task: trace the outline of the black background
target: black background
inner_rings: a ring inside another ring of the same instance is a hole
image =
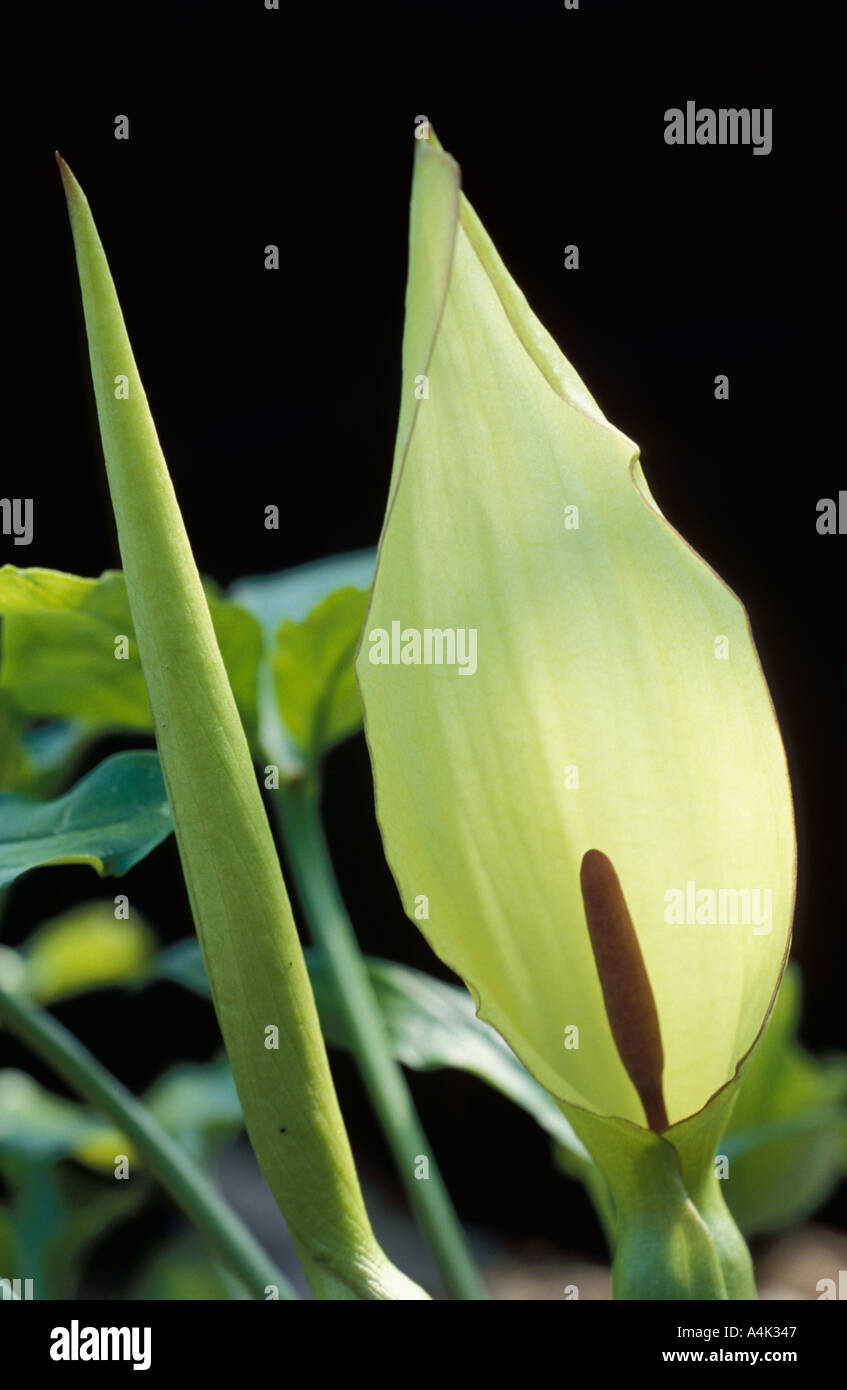
[[[837,205],[843,182],[840,54],[833,34],[809,6],[630,3],[445,4],[264,9],[260,0],[230,4],[45,7],[6,19],[2,201],[5,392],[1,495],[34,498],[35,540],[26,550],[0,537],[0,560],[94,574],[119,564],[100,451],[70,236],[53,150],[58,147],[89,194],[200,568],[222,582],[376,542],[382,518],[396,422],[414,116],[425,113],[463,169],[464,187],[518,283],[612,421],[641,445],[646,476],[662,510],[746,602],[786,743],[796,800],[800,870],[795,953],[805,974],[804,1038],[817,1050],[843,1046],[844,792],[847,751],[844,614],[847,538],[816,535],[816,501],[847,487],[840,426],[842,383],[833,330],[840,330]],[[516,1237],[544,1237],[598,1253],[603,1249],[586,1201],[551,1172],[544,1136],[519,1112],[469,1077],[447,1073],[411,1079],[424,1121],[462,1215]],[[380,850],[363,741],[359,738],[331,756],[325,806],[340,879],[365,949],[446,974],[404,917]],[[58,1013],[131,1086],[146,1086],[175,1052],[203,1059],[216,1047],[215,1021],[203,1005],[164,985],[130,1000],[111,993],[65,1005]],[[773,107],[773,151],[665,146],[663,111],[691,99],[703,106]],[[117,891],[81,869],[55,869],[16,885],[5,934],[12,943],[69,903]],[[125,879],[126,890],[167,940],[191,931],[173,841]],[[388,1171],[388,1162],[351,1064],[332,1059],[357,1154]],[[265,244],[280,245],[282,269],[264,270]],[[566,243],[580,245],[579,272],[562,268]],[[31,1065],[24,1053],[3,1042],[0,1062]],[[730,401],[713,399],[715,374],[729,375]],[[280,531],[262,527],[267,504],[280,505]],[[113,139],[115,115],[129,116],[130,140]],[[822,1215],[844,1218],[837,1198]]]

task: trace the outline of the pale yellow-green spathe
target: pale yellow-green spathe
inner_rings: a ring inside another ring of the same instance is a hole
[[[594,847],[610,857],[622,882],[655,996],[664,1047],[664,1092],[671,1124],[699,1109],[730,1077],[758,1035],[778,983],[789,939],[796,871],[793,820],[786,757],[742,604],[661,516],[644,483],[636,445],[610,424],[525,302],[461,192],[457,164],[432,141],[416,146],[400,428],[375,581],[357,662],[384,846],[407,909],[439,955],[464,978],[488,1019],[550,1092],[569,1103],[644,1125],[644,1112],[613,1043],[586,927],[578,877],[582,856]],[[464,677],[456,665],[373,664],[371,633],[406,629],[477,629],[478,670]],[[772,930],[756,933],[753,924],[673,925],[665,920],[668,892],[698,889],[770,890]],[[565,1048],[565,1030],[576,1025],[579,1047]]]

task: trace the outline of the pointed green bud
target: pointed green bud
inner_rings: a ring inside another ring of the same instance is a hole
[[[375,1241],[365,1211],[330,1072],[296,929],[247,743],[216,639],[208,606],[133,355],[107,263],[85,196],[68,168],[59,160],[68,202],[82,292],[101,435],[131,611],[187,887],[220,1024],[252,1144],[265,1177],[285,1215],[316,1297],[335,1299],[421,1299],[427,1295],[391,1265]]]

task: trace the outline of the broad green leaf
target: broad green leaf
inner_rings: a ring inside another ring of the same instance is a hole
[[[153,752],[129,752],[107,758],[64,795],[44,803],[12,793],[0,793],[0,889],[27,871],[40,866],[77,863],[90,865],[100,874],[122,875],[171,834],[172,826],[158,757]]]
[[[700,1110],[731,1077],[759,1034],[784,964],[793,907],[795,850],[791,798],[780,735],[744,608],[658,511],[643,479],[636,445],[611,424],[528,307],[460,190],[457,166],[435,144],[421,141],[415,156],[401,416],[389,502],[357,667],[384,846],[406,910],[441,957],[467,982],[484,1018],[503,1035],[536,1078],[561,1102],[644,1125],[644,1108],[612,1032],[580,892],[582,858],[593,849],[611,859],[626,897],[656,1009],[664,1055],[663,1094],[671,1124]],[[714,924],[673,920],[689,886],[712,893],[758,890],[762,925],[730,921],[730,901]],[[422,894],[428,901],[427,919],[413,911]]]
[[[345,588],[328,595],[302,623],[287,621],[280,626],[273,656],[273,669],[278,703],[285,725],[312,766],[338,742],[355,732],[361,725],[361,704],[355,678],[353,662],[367,605],[367,594],[352,588]]]
[[[741,1229],[747,1234],[777,1230],[808,1217],[830,1195],[847,1170],[847,1056],[839,1054],[822,1058],[812,1057],[795,1039],[800,1010],[800,975],[796,967],[789,967],[784,976],[777,1001],[762,1039],[746,1064],[739,1096],[720,1147],[728,1162],[728,1176],[724,1186],[727,1201]]]
[[[589,1155],[555,1102],[533,1078],[498,1034],[475,1016],[473,1002],[465,989],[440,982],[420,971],[380,959],[366,958],[367,971],[387,1027],[394,1057],[408,1067],[421,1071],[450,1067],[475,1075],[520,1106],[580,1163],[590,1162]],[[304,952],[324,1036],[332,1046],[352,1051],[345,1013],[331,972],[317,948]],[[157,975],[209,998],[210,990],[197,942],[182,940],[158,954]]]
[[[251,759],[197,569],[135,361],[107,263],[85,196],[68,168],[60,161],[76,251],[100,430],[129,601],[191,907],[212,986],[214,1002],[253,1147],[264,1174],[284,1214],[316,1296],[334,1299],[425,1299],[425,1293],[393,1267],[376,1242],[366,1214],[329,1067],[293,917]],[[278,1028],[278,1047],[267,1047],[265,1028]],[[126,392],[114,393],[118,376],[126,383]]]
[[[281,764],[284,775],[298,774],[298,758],[313,766],[336,743],[361,727],[361,706],[353,670],[353,659],[363,620],[375,562],[375,551],[370,550],[333,556],[274,575],[241,579],[228,591],[232,599],[256,616],[264,630],[266,655],[272,666],[272,679],[263,685],[264,703],[260,725],[262,743],[267,755]]]
[[[92,731],[78,721],[57,721],[26,728],[22,738],[23,765],[17,777],[10,781],[6,789],[43,798],[53,795],[66,779],[75,762],[92,739]]]
[[[91,990],[138,981],[144,978],[155,952],[155,938],[148,925],[134,909],[128,920],[116,920],[114,904],[104,902],[92,902],[77,907],[39,927],[27,940],[21,950],[26,969],[23,985],[30,997],[44,1005]]]
[[[326,597],[340,589],[353,588],[367,592],[372,583],[376,559],[375,548],[333,555],[270,575],[250,576],[235,581],[228,590],[228,598],[254,615],[263,627],[268,647],[272,648],[280,625],[286,620],[296,623],[302,623]]]
[[[726,1134],[718,1147],[727,1160],[728,1176],[723,1185],[727,1203],[740,1229],[748,1236],[772,1232],[803,1222],[828,1200],[847,1171],[847,1111],[843,1105],[805,1109],[786,1119],[778,1120]]]
[[[78,723],[62,721],[33,727],[7,691],[0,690],[0,791],[12,791],[43,798],[55,792],[75,760],[91,737],[90,731]]]
[[[797,1040],[802,1000],[801,976],[798,967],[792,965],[786,970],[775,1005],[759,1044],[745,1066],[742,1086],[731,1117],[728,1133],[791,1118],[805,1110],[842,1104],[847,1100],[847,1054],[838,1054],[823,1058],[812,1057]]]
[[[0,684],[13,695],[19,708],[29,716],[77,719],[89,728],[151,731],[151,715],[123,573],[108,570],[96,580],[44,569],[21,569],[8,564],[0,569],[0,612],[3,616],[3,653]],[[241,715],[250,736],[255,737],[257,710],[257,669],[262,637],[256,620],[243,609],[216,596],[213,585],[207,584],[209,611]],[[117,657],[116,638],[127,638],[127,657]]]

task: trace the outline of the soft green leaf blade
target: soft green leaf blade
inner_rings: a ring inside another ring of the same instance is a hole
[[[313,765],[337,743],[358,730],[362,721],[361,704],[354,671],[354,658],[367,606],[367,594],[353,588],[345,588],[330,594],[300,623],[288,620],[281,624],[272,658],[277,700],[282,717],[298,748]]]
[[[808,1217],[829,1197],[847,1170],[847,1056],[841,1054],[815,1058],[796,1039],[801,1007],[801,977],[797,966],[788,966],[766,1031],[744,1068],[739,1095],[720,1148],[728,1161],[728,1178],[724,1185],[727,1202],[741,1229],[748,1235],[776,1231]]]
[[[108,571],[95,580],[45,569],[21,569],[8,564],[0,569],[0,613],[4,616],[1,686],[12,694],[21,710],[31,716],[76,719],[90,728],[152,731],[151,714],[122,572]],[[257,672],[262,633],[255,618],[240,607],[217,597],[213,586],[207,582],[207,595],[214,628],[242,718],[251,737],[255,736],[257,713]],[[127,658],[116,658],[116,637],[128,638]]]
[[[264,633],[266,654],[271,665],[270,675],[260,686],[261,719],[260,740],[268,757],[279,763],[283,775],[297,774],[301,759],[314,766],[333,745],[360,729],[362,714],[352,666],[375,564],[376,550],[362,550],[332,556],[273,575],[242,578],[230,587],[229,596],[259,619]]]
[[[725,1184],[727,1202],[740,1229],[748,1236],[774,1232],[804,1221],[829,1199],[847,1171],[847,1109],[830,1106],[804,1109],[791,1117],[727,1134],[720,1145],[728,1163],[728,1178]]]
[[[352,587],[367,592],[372,583],[376,559],[375,548],[332,555],[270,575],[248,576],[235,581],[228,590],[228,597],[235,603],[253,614],[263,627],[268,645],[272,646],[281,623],[287,620],[300,624],[328,596],[339,589]]]
[[[171,833],[172,826],[158,757],[155,753],[144,751],[117,754],[107,759],[62,796],[44,803],[12,793],[0,793],[0,889],[27,871],[40,866],[76,863],[89,864],[100,874],[121,875],[147,855]]]
[[[75,762],[94,736],[93,731],[79,721],[57,721],[26,728],[22,738],[22,765],[17,776],[11,779],[5,788],[44,799],[53,794],[67,778]]]
[[[847,1054],[835,1054],[821,1058],[813,1056],[800,1043],[797,1037],[802,1005],[802,985],[800,969],[790,964],[783,978],[775,1005],[759,1043],[745,1065],[739,1096],[729,1121],[728,1134],[792,1118],[804,1111],[847,1103]]]

